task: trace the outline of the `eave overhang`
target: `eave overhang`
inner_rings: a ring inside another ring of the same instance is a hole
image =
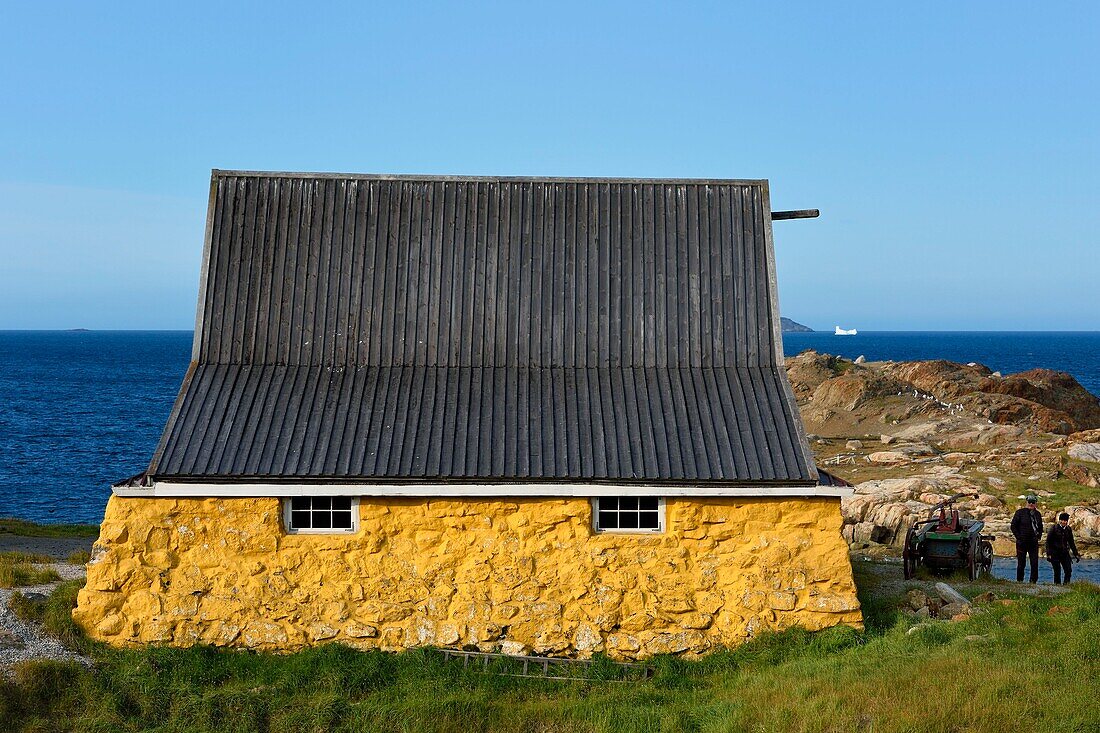
[[[739,497],[744,498],[780,498],[847,497],[853,494],[852,487],[817,485],[746,485],[642,483],[458,483],[452,482],[430,483],[376,483],[203,482],[194,481],[150,480],[146,486],[118,484],[112,487],[114,495],[122,497],[163,498],[238,498],[316,496],[349,496],[423,498],[534,498],[624,496],[647,496],[701,498]]]

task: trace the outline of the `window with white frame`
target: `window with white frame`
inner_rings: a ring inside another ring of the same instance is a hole
[[[303,497],[293,497],[285,501],[285,525],[288,531],[294,533],[331,533],[354,532],[358,527],[358,500],[350,497],[330,497],[307,496]]]
[[[664,528],[664,514],[665,504],[664,499],[656,497],[598,497],[593,500],[594,508],[594,527],[597,532],[661,532]]]

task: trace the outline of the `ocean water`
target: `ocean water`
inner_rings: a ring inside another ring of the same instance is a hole
[[[23,332],[0,332],[0,516],[13,516],[41,522],[99,523],[113,483],[143,470],[156,446],[190,359],[191,332]]]
[[[0,331],[0,516],[13,516],[43,522],[99,522],[112,482],[143,471],[154,450],[189,361],[192,333],[183,331],[153,332],[57,332]],[[784,350],[791,355],[808,348],[855,358],[904,360],[942,358],[965,362],[978,361],[1004,373],[1044,367],[1068,371],[1095,394],[1100,394],[1100,333],[904,333],[900,332],[838,337],[828,333],[784,334]]]
[[[1087,580],[1100,585],[1100,560],[1094,559],[1084,559],[1072,565],[1072,581]],[[1001,579],[1015,581],[1017,562],[1015,558],[1009,558],[995,557],[992,572],[993,576]],[[1040,556],[1039,564],[1039,583],[1053,583],[1053,571],[1052,566],[1044,557]],[[1030,568],[1025,568],[1025,579],[1029,578]]]

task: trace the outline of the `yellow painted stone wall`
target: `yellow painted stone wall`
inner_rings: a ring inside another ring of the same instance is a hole
[[[359,532],[339,535],[286,534],[278,498],[152,499],[111,497],[74,616],[92,637],[118,645],[154,642],[175,645],[204,643],[286,651],[333,640],[363,648],[401,649],[419,645],[471,646],[481,650],[585,657],[602,650],[617,658],[637,658],[659,653],[701,654],[716,646],[735,645],[765,629],[862,623],[837,499],[668,499],[664,534],[596,534],[591,527],[591,505],[588,499],[425,500],[361,498]]]

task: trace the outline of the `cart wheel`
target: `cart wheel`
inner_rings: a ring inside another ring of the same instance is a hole
[[[915,575],[917,567],[917,559],[915,550],[912,547],[912,532],[911,530],[908,537],[907,535],[905,547],[903,551],[903,575],[906,580],[912,579]]]
[[[990,576],[992,572],[993,552],[992,544],[986,540],[981,540],[978,551],[979,555],[977,563],[979,575],[986,576]]]
[[[968,557],[967,570],[968,568],[968,578],[971,582],[977,579],[978,571],[978,564],[975,556],[975,552],[972,551]]]

